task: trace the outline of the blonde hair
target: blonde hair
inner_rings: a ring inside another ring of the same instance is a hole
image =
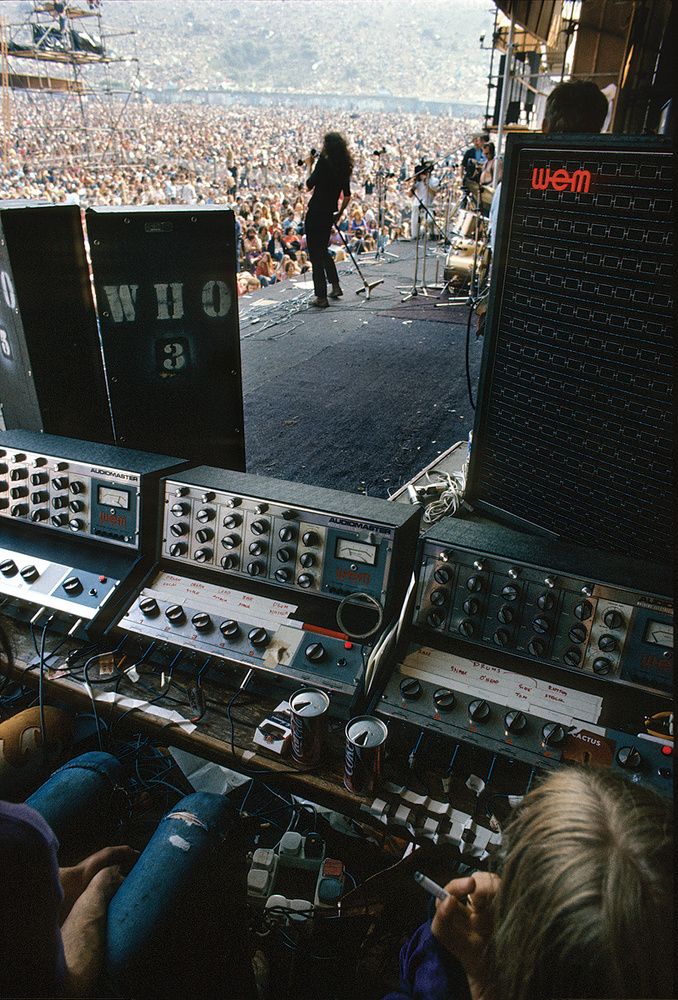
[[[496,901],[492,956],[498,1000],[542,1000],[567,997],[588,998],[673,997],[672,881],[673,877],[672,819],[668,804],[654,794],[602,769],[567,769],[550,774],[525,800],[507,826],[500,865],[501,885]]]

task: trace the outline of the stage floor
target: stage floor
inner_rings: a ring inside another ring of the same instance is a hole
[[[369,495],[387,497],[456,441],[466,438],[473,425],[473,412],[468,398],[464,359],[468,306],[459,305],[433,310],[439,291],[402,302],[398,286],[412,287],[414,271],[414,244],[399,241],[388,248],[400,258],[379,264],[358,261],[368,282],[384,279],[367,300],[355,291],[363,286],[350,261],[338,265],[344,296],[324,311],[310,306],[313,294],[311,281],[286,281],[239,300],[247,464],[250,472],[353,492],[365,490]],[[471,323],[470,366],[472,386],[476,394],[482,344],[475,336],[476,317]],[[426,262],[426,281],[433,283],[438,260],[441,285],[444,257],[430,256]]]

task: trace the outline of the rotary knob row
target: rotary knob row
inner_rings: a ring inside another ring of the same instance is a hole
[[[0,561],[0,573],[7,578],[14,576],[18,573],[26,582],[31,583],[40,576],[39,570],[32,564],[26,565],[20,571],[12,558],[8,558]]]

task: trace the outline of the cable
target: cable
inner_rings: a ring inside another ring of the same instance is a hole
[[[234,723],[232,715],[232,709],[236,700],[246,687],[254,673],[254,668],[250,668],[246,674],[244,679],[229,701],[227,707],[227,713],[230,729],[230,743],[232,755],[235,757],[235,738]]]
[[[372,595],[365,592],[356,592],[346,595],[340,602],[336,611],[336,623],[341,632],[346,634],[352,639],[362,639],[370,637],[380,629],[383,621],[384,609],[380,602]],[[377,613],[377,622],[373,627],[365,632],[360,633],[352,632],[345,626],[342,616],[344,608],[352,602],[354,604],[361,601],[370,605],[376,609]]]
[[[470,332],[471,322],[474,311],[474,307],[472,305],[469,312],[466,330],[465,355],[465,367],[468,395],[470,404],[472,409],[475,410],[475,403],[473,397],[470,373],[470,360],[469,356],[470,342]]]
[[[39,694],[38,692],[42,751],[43,761],[45,761],[47,756],[47,740],[44,709],[44,680],[45,658],[45,643],[47,630],[50,623],[53,619],[51,615],[47,620],[42,628],[39,653]]]

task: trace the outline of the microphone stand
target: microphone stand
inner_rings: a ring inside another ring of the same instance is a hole
[[[359,276],[363,283],[363,287],[356,290],[356,294],[365,293],[366,300],[370,300],[371,290],[384,282],[383,278],[373,282],[368,282],[365,278],[352,251],[351,250],[349,244],[345,238],[343,233],[334,222],[334,227],[340,238],[354,265]]]

